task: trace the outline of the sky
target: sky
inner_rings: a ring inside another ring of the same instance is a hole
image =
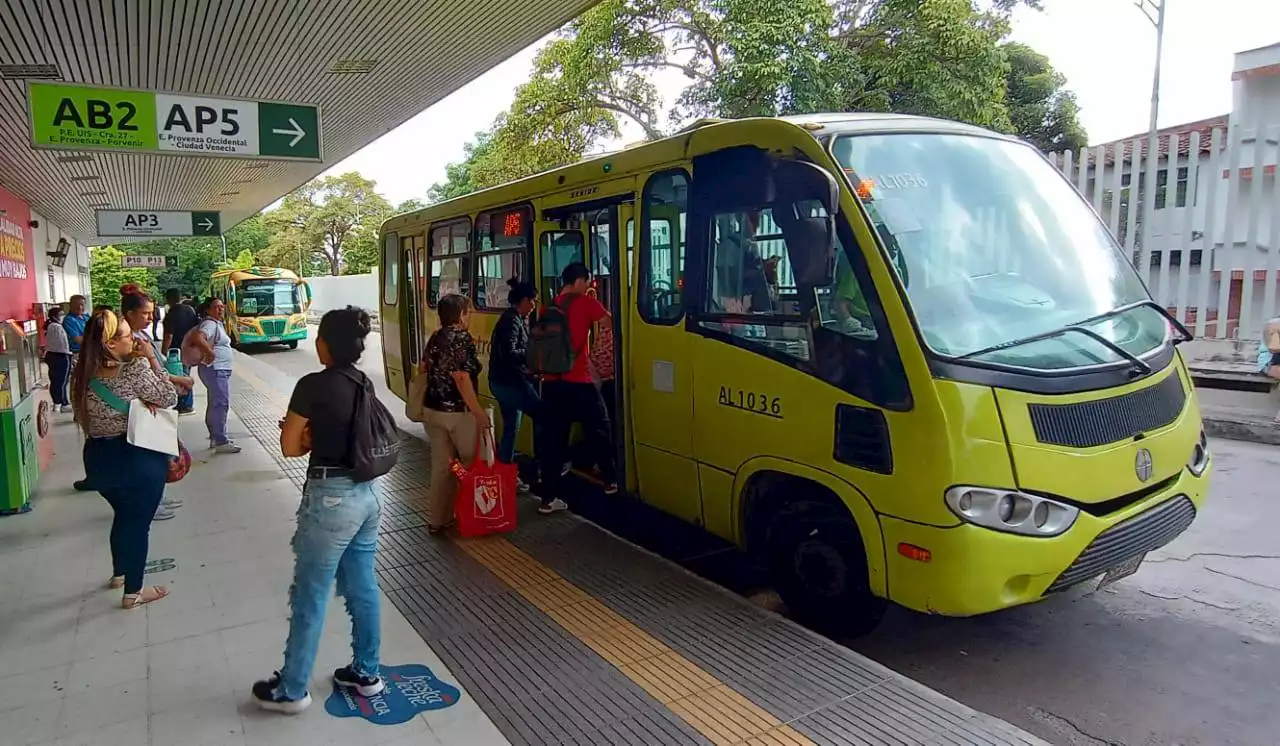
[[[1025,43],[1048,56],[1055,69],[1065,75],[1081,106],[1081,119],[1094,145],[1147,131],[1156,36],[1153,26],[1131,0],[1044,0],[1044,12],[1021,9],[1014,15],[1011,39]],[[1280,42],[1280,0],[1164,0],[1167,4],[1159,115],[1161,128],[1230,112],[1233,53]],[[431,184],[443,180],[445,164],[461,159],[463,145],[488,126],[510,102],[515,88],[527,79],[537,45],[524,50],[329,170],[328,175],[355,170],[376,181],[379,189],[394,205],[411,198],[423,198]],[[682,79],[678,72],[655,81],[668,104],[678,95]],[[643,138],[635,125],[624,127],[623,138],[602,148],[608,150]]]

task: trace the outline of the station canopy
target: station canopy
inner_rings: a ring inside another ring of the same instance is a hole
[[[109,242],[97,235],[95,210],[220,211],[223,230],[242,221],[586,10],[592,0],[202,0],[7,0],[0,7],[0,185],[28,201],[33,209],[90,245]],[[48,126],[51,115],[67,126],[131,120],[123,141],[134,150],[75,149]],[[201,143],[192,130],[208,115],[207,133],[235,132],[227,151],[239,149],[239,157],[190,153],[188,143]],[[90,112],[95,91],[51,86],[60,83],[86,87],[124,89],[105,96],[107,108]],[[225,102],[264,102],[233,115],[234,126],[221,121]],[[155,132],[170,118],[195,139],[185,140]],[[42,124],[33,125],[29,91],[44,103]],[[318,106],[319,132],[309,140],[294,133],[316,128],[306,114]],[[276,160],[292,145],[302,151],[298,160]],[[151,107],[172,106],[176,102],[181,112],[156,115]],[[41,139],[62,149],[34,148]],[[433,175],[422,173],[423,192]],[[66,92],[62,103],[48,97]]]

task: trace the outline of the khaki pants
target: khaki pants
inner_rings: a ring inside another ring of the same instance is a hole
[[[437,411],[426,407],[423,411],[426,432],[430,447],[430,485],[428,491],[428,524],[433,527],[443,526],[452,521],[457,481],[450,471],[451,462],[455,457],[468,467],[474,458],[477,441],[477,423],[469,412],[454,413]]]

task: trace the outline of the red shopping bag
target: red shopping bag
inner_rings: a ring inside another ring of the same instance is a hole
[[[466,539],[498,533],[508,533],[516,529],[517,466],[496,461],[489,463],[484,456],[483,441],[478,437],[475,456],[470,466],[465,466],[455,458],[451,465],[451,471],[459,479],[459,486],[455,500],[455,515],[459,534]],[[490,443],[489,454],[495,452]]]

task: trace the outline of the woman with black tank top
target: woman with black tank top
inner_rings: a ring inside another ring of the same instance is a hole
[[[355,482],[352,477],[349,448],[357,388],[366,378],[355,367],[364,351],[371,324],[369,315],[360,308],[350,307],[325,313],[318,329],[316,349],[324,370],[306,375],[296,384],[281,430],[281,450],[286,457],[310,456],[293,548],[296,554],[294,582],[290,594],[291,617],[283,668],[269,679],[256,682],[251,692],[261,708],[294,715],[312,703],[307,686],[315,662],[329,594],[336,578],[338,593],[344,597],[352,622],[352,663],[333,672],[333,683],[371,698],[386,688],[379,672],[380,624],[380,596],[374,568],[380,517],[380,497],[373,481]]]

